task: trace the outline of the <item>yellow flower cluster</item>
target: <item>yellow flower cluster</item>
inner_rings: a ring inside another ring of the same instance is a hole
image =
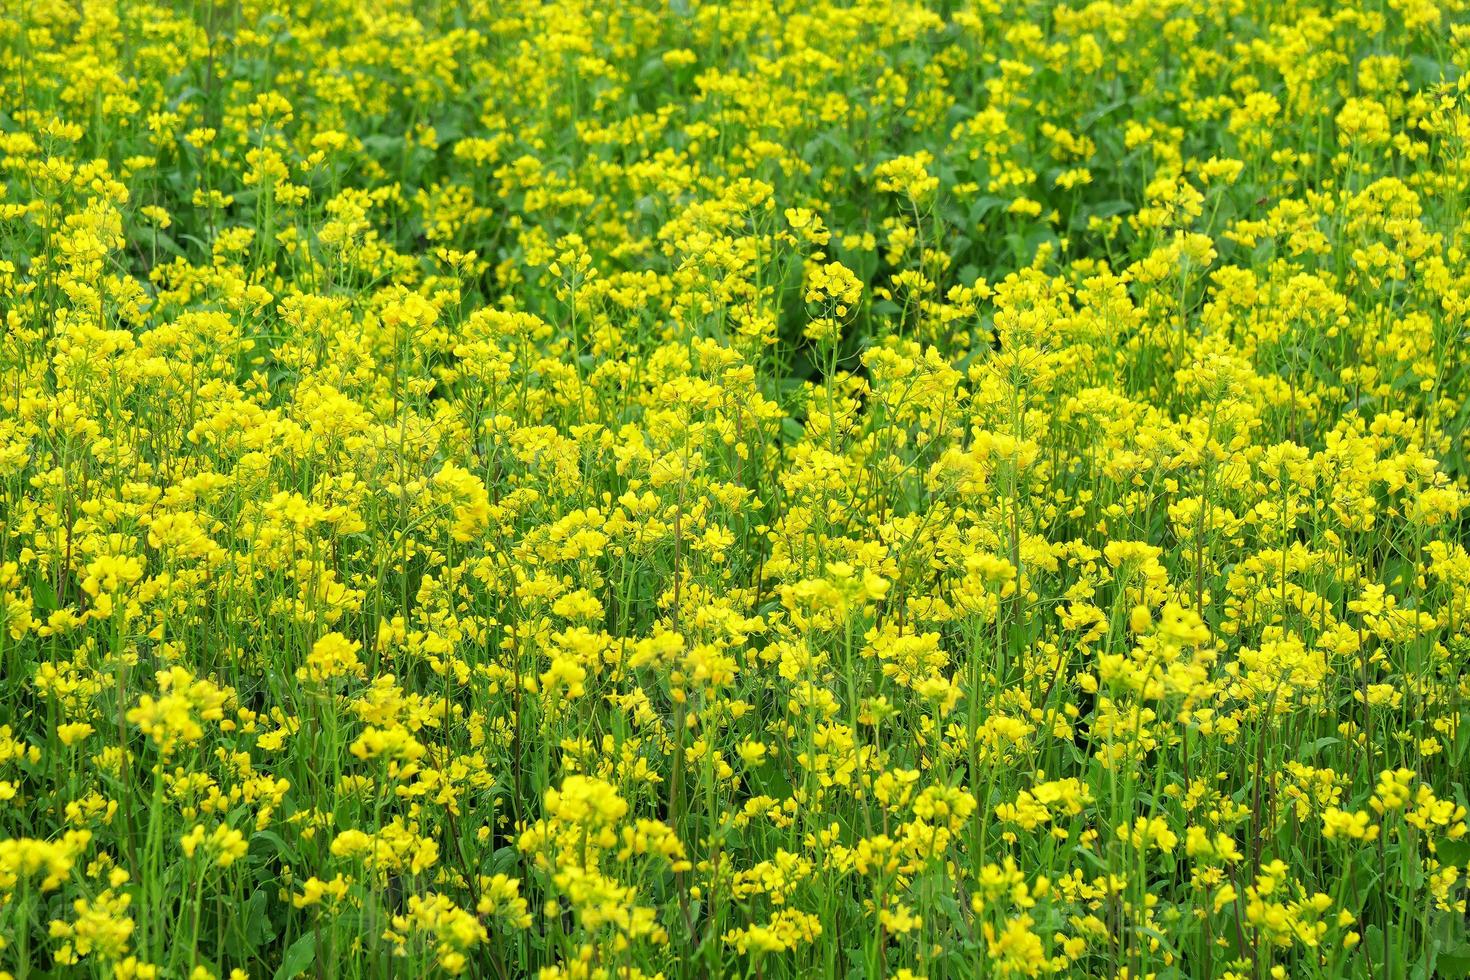
[[[1015,0],[237,0],[16,0],[0,21],[0,979],[464,976],[550,980],[856,977],[1450,978],[1470,975],[1470,668],[1470,1]]]

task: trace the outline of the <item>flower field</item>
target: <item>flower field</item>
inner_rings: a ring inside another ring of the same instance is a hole
[[[0,27],[0,978],[936,978],[1054,977],[1423,980],[1469,977],[1470,579],[1470,0],[379,0],[11,0]]]

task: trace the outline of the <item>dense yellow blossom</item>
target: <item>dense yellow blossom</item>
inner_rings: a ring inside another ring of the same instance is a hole
[[[1470,0],[1054,2],[1007,0],[238,0],[11,0],[0,17],[0,978],[494,977],[499,978],[1421,978],[1470,976],[1470,831]]]

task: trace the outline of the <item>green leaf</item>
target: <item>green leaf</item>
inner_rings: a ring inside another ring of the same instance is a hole
[[[316,933],[307,933],[295,941],[286,951],[279,966],[274,975],[274,980],[292,980],[300,975],[316,961]]]
[[[140,234],[138,239],[140,243],[150,243],[155,242],[160,250],[168,254],[178,257],[184,257],[185,253],[181,245],[170,235],[162,231],[152,230]]]
[[[34,603],[37,610],[44,612],[50,612],[59,608],[58,596],[49,581],[40,576],[35,576],[32,581],[31,588]]]
[[[267,913],[268,896],[263,888],[257,888],[238,915],[239,929],[229,929],[224,949],[229,956],[239,959],[246,959],[253,956],[275,938],[275,929]]]
[[[260,830],[253,834],[251,838],[252,842],[256,840],[263,840],[272,845],[279,856],[288,863],[299,863],[295,852],[278,833],[267,830]]]
[[[268,895],[264,889],[257,889],[245,905],[246,935],[253,947],[258,949],[274,938],[275,932],[267,912]]]
[[[1371,924],[1364,930],[1363,939],[1363,945],[1365,953],[1373,962],[1383,962],[1385,958],[1386,946],[1385,937],[1382,929],[1377,924]]]
[[[1325,748],[1339,743],[1342,740],[1333,736],[1326,736],[1316,740],[1303,752],[1302,759],[1306,760],[1314,758]]]
[[[1455,866],[1463,869],[1470,865],[1470,839],[1461,839],[1459,840],[1444,840],[1437,843],[1436,851],[1441,864]]]
[[[1438,957],[1435,963],[1435,975],[1445,980],[1467,980],[1470,976],[1470,946],[1462,945],[1452,951],[1443,953]]]
[[[1128,213],[1135,209],[1131,202],[1119,199],[1113,199],[1100,202],[1089,206],[1084,209],[1084,213],[1090,216],[1101,218],[1105,218]]]

